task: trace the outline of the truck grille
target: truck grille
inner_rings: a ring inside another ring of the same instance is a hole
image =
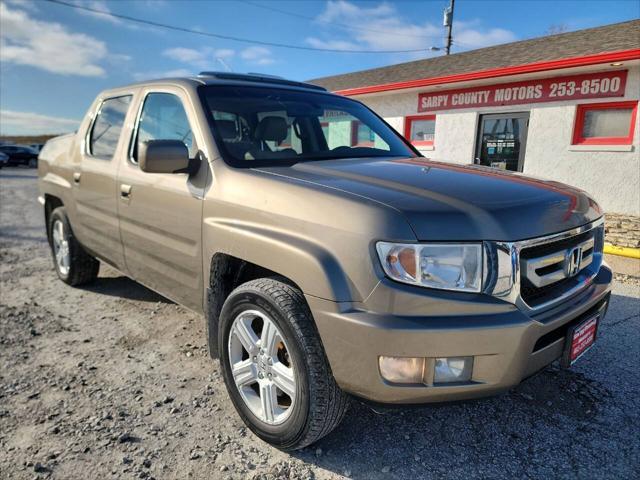
[[[578,290],[581,285],[586,285],[589,279],[598,271],[601,261],[604,227],[600,225],[592,229],[573,236],[523,248],[520,252],[520,294],[523,301],[532,308],[536,307],[564,296],[573,290]]]

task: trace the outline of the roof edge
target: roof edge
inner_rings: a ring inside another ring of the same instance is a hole
[[[640,59],[640,48],[638,48],[574,57],[517,65],[444,76],[419,79],[407,81],[337,90],[332,93],[348,96],[367,94],[444,84],[499,77],[567,68]]]

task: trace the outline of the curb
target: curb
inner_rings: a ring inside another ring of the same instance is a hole
[[[640,259],[640,248],[623,247],[615,246],[606,242],[603,250],[605,254],[610,254],[629,258]]]

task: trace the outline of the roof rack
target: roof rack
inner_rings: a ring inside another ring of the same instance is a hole
[[[226,72],[204,71],[197,75],[201,77],[211,77],[223,80],[234,80],[252,82],[263,82],[267,83],[287,85],[323,91],[327,91],[324,87],[307,83],[288,80],[278,76],[255,73],[249,73],[245,74]]]

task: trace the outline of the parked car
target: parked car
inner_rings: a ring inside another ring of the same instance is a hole
[[[36,168],[38,164],[38,153],[25,146],[11,145],[0,145],[0,151],[9,157],[8,166],[24,165],[32,168]]]
[[[0,153],[0,168],[7,166],[9,161],[9,157],[5,154],[1,152]]]
[[[416,404],[477,398],[505,391],[557,359],[568,368],[591,346],[608,304],[612,272],[603,262],[603,212],[583,190],[486,167],[428,161],[367,106],[312,85],[261,76],[205,72],[198,77],[148,82],[105,91],[93,103],[78,132],[49,141],[40,154],[39,185],[55,270],[62,281],[75,286],[96,280],[101,261],[204,317],[210,355],[219,358],[228,392],[241,418],[257,436],[283,449],[299,449],[325,436],[340,423],[352,397],[388,404]]]
[[[35,144],[31,144],[27,146],[37,153],[39,153],[42,149],[44,145],[43,143],[37,143]]]

